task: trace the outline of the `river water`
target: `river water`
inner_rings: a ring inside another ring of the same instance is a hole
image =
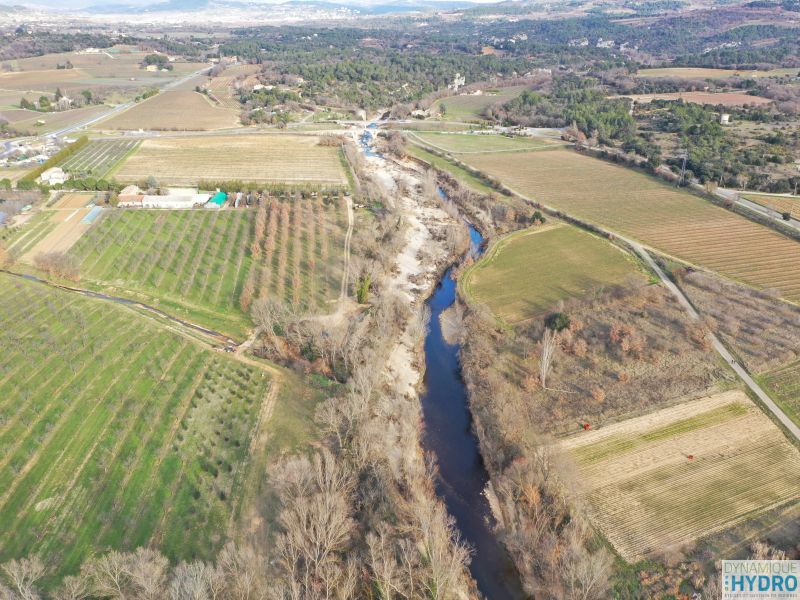
[[[440,316],[456,300],[456,282],[452,276],[454,267],[449,267],[441,278],[431,296],[426,303],[430,310],[430,325],[424,344],[426,369],[424,379],[425,389],[421,399],[425,428],[422,446],[435,454],[438,470],[436,493],[444,502],[449,514],[454,518],[461,537],[472,549],[471,573],[481,594],[490,600],[514,600],[526,598],[520,584],[519,575],[505,547],[501,545],[492,531],[493,517],[483,492],[489,480],[479,449],[478,440],[473,430],[466,389],[462,378],[459,357],[459,345],[446,343],[442,334]],[[478,259],[483,251],[483,238],[477,229],[469,225],[470,247],[466,255]],[[373,149],[373,123],[360,137],[359,142],[365,155],[369,157],[384,158]],[[443,203],[450,202],[440,187],[438,193]]]
[[[448,344],[442,336],[440,314],[454,303],[456,296],[456,281],[452,278],[453,266],[446,271],[427,303],[431,311],[429,332],[424,343],[426,368],[424,381],[425,387],[422,403],[425,426],[423,442],[426,449],[435,453],[439,472],[436,484],[437,493],[444,501],[449,514],[453,516],[462,538],[474,549],[470,571],[481,593],[491,600],[524,598],[517,572],[506,549],[499,543],[491,528],[493,520],[488,504],[483,492],[489,479],[479,449],[478,440],[473,431],[465,385],[462,379],[459,358],[459,345]],[[477,258],[482,252],[483,237],[470,225],[470,252]]]

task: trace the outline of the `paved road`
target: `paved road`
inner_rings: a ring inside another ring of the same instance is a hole
[[[708,332],[715,350],[763,403],[766,407],[785,427],[796,440],[800,442],[800,429],[781,409],[738,362],[715,334]],[[700,315],[679,288],[670,280],[656,263],[642,244],[604,228],[632,247],[635,251],[659,277],[663,283],[676,298],[693,320],[700,320]],[[530,202],[534,200],[508,187],[516,195]],[[536,202],[552,212],[557,210],[537,200]]]
[[[781,212],[769,208],[747,199],[741,197],[738,191],[722,188],[718,188],[714,191],[718,197],[731,201],[738,205],[777,221],[800,232],[800,221],[792,217],[789,221],[785,221]]]
[[[715,349],[731,367],[736,373],[795,438],[800,442],[800,428],[783,412],[740,364],[714,333],[709,332],[709,336]],[[671,291],[693,320],[700,320],[700,316],[684,294],[665,274],[641,244],[626,240],[658,276],[667,288]]]

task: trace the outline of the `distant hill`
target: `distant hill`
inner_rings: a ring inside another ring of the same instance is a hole
[[[367,2],[339,3],[316,0],[292,0],[277,3],[265,1],[252,0],[168,0],[149,4],[111,3],[95,4],[81,10],[92,14],[112,14],[172,12],[192,11],[208,9],[233,9],[244,10],[251,9],[262,10],[269,8],[308,10],[325,10],[377,15],[382,14],[417,12],[424,12],[432,10],[449,10],[472,7],[472,2],[457,0],[402,0],[398,2],[371,3]]]

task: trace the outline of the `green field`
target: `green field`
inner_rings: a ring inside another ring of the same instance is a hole
[[[463,290],[469,299],[486,304],[496,316],[509,323],[516,323],[533,317],[552,308],[559,300],[583,296],[594,290],[624,283],[627,279],[639,275],[635,263],[620,250],[599,238],[575,227],[563,224],[542,226],[514,233],[502,239],[490,249],[486,256],[465,274],[462,280]]]
[[[439,99],[431,108],[431,112],[441,112],[444,105],[445,110],[442,118],[446,120],[481,120],[485,109],[497,103],[504,103],[518,96],[525,90],[527,86],[514,86],[495,90],[486,90],[482,95],[462,95]]]
[[[343,265],[343,241],[347,223],[345,200],[336,198],[326,202],[319,200],[273,200],[261,209],[206,211],[115,210],[110,212],[80,238],[70,252],[79,262],[83,284],[157,305],[170,313],[236,337],[243,337],[250,321],[244,312],[250,302],[241,303],[243,292],[251,299],[266,296],[278,298],[300,310],[324,309],[339,296]]]
[[[52,212],[40,211],[34,215],[25,223],[17,227],[0,229],[0,239],[11,253],[16,256],[21,256],[33,247],[51,231],[58,225],[51,220]]]
[[[800,361],[774,370],[760,376],[760,381],[767,389],[773,399],[796,424],[800,425]]]
[[[409,144],[407,148],[408,153],[415,157],[420,159],[441,170],[451,174],[457,180],[478,192],[487,194],[494,193],[493,189],[470,172],[447,159],[432,153],[420,146]]]
[[[249,268],[248,244],[251,234],[254,211],[186,211],[116,210],[107,215],[82,236],[69,252],[79,260],[83,282],[114,288],[113,292],[157,303],[168,312],[232,334],[243,335],[247,319],[238,308],[238,299],[244,278]]]
[[[129,309],[0,274],[0,425],[0,561],[35,553],[54,569],[48,575],[56,576],[74,571],[89,554],[109,548],[128,549],[153,544],[173,559],[210,558],[225,541],[231,518],[237,513],[255,423],[270,387],[270,378],[260,369],[206,350],[195,342],[165,330]]]
[[[490,134],[461,134],[426,132],[411,133],[411,138],[415,137],[438,150],[453,153],[493,152],[523,150],[533,150],[552,146],[553,142],[538,138],[518,137]]]
[[[86,145],[77,152],[58,165],[68,172],[77,177],[86,176],[97,178],[107,177],[116,165],[123,159],[135,150],[140,142],[133,140],[115,140],[113,141],[93,141]]]

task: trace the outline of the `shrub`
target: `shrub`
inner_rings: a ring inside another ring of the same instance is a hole
[[[557,312],[549,315],[545,318],[545,327],[554,331],[559,332],[569,327],[570,324],[570,320],[569,316],[561,312]]]
[[[74,257],[65,254],[60,252],[50,252],[37,255],[34,259],[34,265],[39,269],[47,273],[48,275],[71,280],[76,281],[80,278],[78,265]]]

